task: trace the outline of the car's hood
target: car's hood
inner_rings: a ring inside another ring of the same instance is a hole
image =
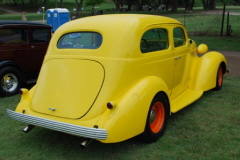
[[[80,118],[87,114],[93,105],[101,89],[104,79],[104,69],[102,65],[98,62],[89,60],[77,59],[71,58],[73,59],[52,59],[45,61],[42,67],[36,86],[32,101],[31,106],[34,111],[55,116],[69,118]]]

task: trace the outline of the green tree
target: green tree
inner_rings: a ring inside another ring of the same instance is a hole
[[[195,3],[195,0],[184,0],[185,4],[185,9],[188,10],[193,10],[193,7]]]
[[[116,11],[120,11],[120,9],[123,5],[123,0],[111,0],[114,2],[116,9]]]
[[[134,5],[134,0],[125,0],[125,4],[126,3],[128,7],[127,8],[128,11],[131,11],[132,9],[133,3]]]
[[[161,0],[149,0],[144,2],[154,10],[157,10],[161,4]]]
[[[77,14],[78,16],[81,15],[82,8],[83,4],[83,0],[75,0],[75,1],[77,5]]]
[[[21,0],[22,4],[22,6],[21,4],[23,11],[25,9],[25,5],[24,0]]]
[[[216,9],[216,0],[202,0],[203,8],[206,9]],[[223,1],[225,0],[220,0]]]
[[[209,9],[214,10],[212,9],[216,9],[216,0],[210,0],[209,3]]]
[[[63,0],[60,0],[60,7],[63,8]],[[57,3],[58,5],[58,0],[55,0],[55,5],[56,9],[58,7]],[[46,1],[47,0],[45,0],[45,1]]]
[[[87,6],[91,6],[92,8],[92,12],[94,15],[94,8],[95,6],[100,4],[104,2],[106,0],[86,0],[85,5]]]
[[[171,12],[177,12],[177,0],[171,0]]]

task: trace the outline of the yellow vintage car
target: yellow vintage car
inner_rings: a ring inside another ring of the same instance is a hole
[[[154,142],[163,135],[167,122],[167,118],[200,98],[204,92],[212,89],[221,90],[223,79],[223,74],[228,71],[225,57],[220,53],[213,51],[209,52],[206,45],[202,44],[197,47],[195,42],[189,38],[183,25],[177,20],[162,16],[126,14],[118,14],[114,15],[102,15],[83,18],[69,22],[61,26],[54,34],[49,45],[36,85],[31,90],[21,89],[21,100],[15,111],[7,109],[8,116],[16,120],[30,124],[23,130],[28,133],[33,127],[37,126],[86,138],[84,145],[93,139],[106,143],[120,142],[136,136],[141,140],[148,143]]]

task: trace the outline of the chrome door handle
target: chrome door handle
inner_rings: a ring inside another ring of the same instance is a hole
[[[180,59],[182,57],[175,57],[175,59]]]
[[[31,48],[35,48],[35,46],[31,46]]]

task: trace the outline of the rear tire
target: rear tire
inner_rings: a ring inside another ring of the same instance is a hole
[[[169,108],[168,101],[165,95],[161,93],[159,94],[157,94],[153,99],[151,103],[147,118],[144,132],[139,136],[139,140],[147,143],[151,143],[156,141],[163,135],[166,128],[167,120],[169,113]]]
[[[0,96],[3,97],[10,96],[18,93],[19,90],[21,85],[22,85],[21,75],[20,73],[16,68],[12,67],[6,67],[1,69],[0,70]]]
[[[216,87],[213,89],[217,91],[220,90],[221,90],[223,82],[223,69],[221,65],[220,65],[217,72],[216,83]]]

